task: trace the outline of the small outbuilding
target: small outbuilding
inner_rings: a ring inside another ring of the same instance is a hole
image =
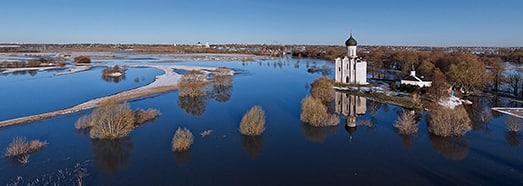
[[[405,76],[400,80],[400,84],[403,85],[413,85],[421,87],[430,87],[432,83],[432,82],[430,79],[423,76],[417,76],[415,70],[411,70],[409,75]]]

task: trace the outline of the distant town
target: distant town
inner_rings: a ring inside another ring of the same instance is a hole
[[[63,53],[79,51],[84,52],[90,51],[95,52],[117,52],[121,51],[146,52],[163,52],[183,54],[184,53],[236,53],[262,55],[276,56],[291,55],[297,57],[303,57],[333,60],[337,57],[342,56],[345,52],[345,47],[340,45],[278,45],[256,44],[213,44],[198,42],[194,44],[109,44],[91,43],[69,44],[36,44],[14,43],[0,43],[0,53],[44,53],[48,52],[57,53]],[[393,46],[363,45],[358,49],[362,57],[366,57],[366,54],[377,50],[390,51],[402,51],[431,52],[435,51],[448,53],[459,52],[481,55],[496,56],[502,57],[506,61],[523,63],[523,47],[461,47],[457,46],[445,47],[417,46]]]

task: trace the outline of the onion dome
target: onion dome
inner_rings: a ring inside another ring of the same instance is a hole
[[[351,34],[349,39],[345,41],[346,46],[356,46],[357,45],[357,41],[352,37],[352,34]]]

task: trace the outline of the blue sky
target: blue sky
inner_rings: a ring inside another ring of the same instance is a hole
[[[74,0],[0,0],[0,42],[55,43],[176,43],[192,44],[199,41],[213,43],[284,44],[319,44],[342,45],[347,37],[350,28],[360,45],[413,45],[436,46],[523,46],[523,0],[373,0],[194,0]]]

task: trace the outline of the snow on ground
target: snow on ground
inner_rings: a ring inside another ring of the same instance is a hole
[[[453,96],[449,96],[451,97],[443,98],[438,102],[438,104],[447,108],[449,108],[453,109],[457,106],[464,104],[471,104],[473,103],[467,100],[464,100],[460,98]]]

